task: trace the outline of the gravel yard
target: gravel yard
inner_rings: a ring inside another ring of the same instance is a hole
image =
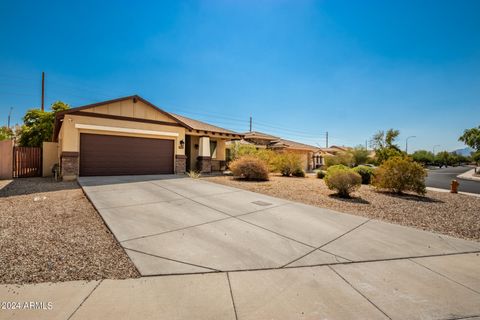
[[[457,237],[468,239],[480,240],[480,198],[458,194],[428,191],[425,197],[413,195],[398,195],[375,191],[372,187],[363,185],[358,191],[354,193],[352,199],[343,199],[333,196],[334,192],[329,190],[321,179],[317,179],[313,177],[301,178],[271,176],[268,182],[249,182],[235,180],[227,176],[214,176],[212,177],[203,177],[202,179],[290,200],[350,213],[367,217],[441,233]]]
[[[26,178],[0,182],[0,284],[16,284],[75,280],[118,279],[138,277],[138,272],[128,257],[105,225],[99,215],[86,198],[76,182],[54,182],[49,178]]]

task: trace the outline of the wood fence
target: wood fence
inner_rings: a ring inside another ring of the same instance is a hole
[[[42,176],[42,148],[38,147],[13,147],[13,178],[32,177]]]

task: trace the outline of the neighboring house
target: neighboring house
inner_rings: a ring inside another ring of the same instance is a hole
[[[89,176],[184,173],[190,170],[197,170],[207,173],[225,169],[225,145],[227,141],[243,138],[243,135],[229,130],[165,111],[138,96],[136,95],[74,108],[58,113],[55,120],[54,139],[58,144],[58,158],[63,179],[74,179],[78,176]]]
[[[253,145],[258,149],[263,148],[271,149],[277,152],[290,152],[298,154],[302,162],[302,166],[305,171],[310,171],[323,165],[323,158],[326,154],[321,148],[289,140],[283,139],[279,137],[256,131],[243,133],[244,137],[241,143],[245,143]],[[227,151],[232,145],[231,143],[227,143]]]
[[[326,148],[321,148],[322,151],[331,155],[337,155],[338,153],[347,152],[352,149],[350,147],[342,146],[338,146],[334,145]]]

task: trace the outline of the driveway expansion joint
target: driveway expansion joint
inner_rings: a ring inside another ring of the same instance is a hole
[[[331,270],[339,277],[345,282],[354,290],[359,294],[365,299],[379,311],[389,319],[392,320],[392,318],[384,311],[378,306],[374,303],[366,296],[355,287],[348,281],[338,272],[333,268],[330,266],[327,267]]]
[[[299,257],[294,260],[289,262],[281,267],[282,268],[284,268],[293,263],[309,255],[314,252],[331,243],[337,240],[355,230],[359,228],[372,220],[373,219],[369,219],[363,222],[351,229],[337,237],[325,243],[311,251]],[[349,259],[348,259],[346,260],[351,260]]]
[[[229,272],[226,272],[226,275],[229,287],[230,293],[231,298],[234,311],[235,317],[236,320],[238,320],[238,317],[235,302],[233,294],[233,292],[230,279]]]
[[[213,221],[208,221],[203,223],[197,224],[191,226],[170,230],[161,232],[132,238],[124,240],[123,240],[119,243],[121,243],[142,239],[148,238],[165,234],[180,231],[186,230],[192,228],[209,224],[216,222],[232,219],[234,217],[224,217],[224,218],[212,220]]]
[[[67,319],[68,320],[70,320],[74,315],[81,307],[86,301],[100,285],[103,281],[103,279],[101,279],[88,295],[84,298],[78,306]]]
[[[158,258],[171,261],[174,262],[188,265],[205,269],[211,270],[215,272],[221,272],[221,270],[216,269],[209,267],[204,266],[191,263],[174,259],[161,256],[149,253],[135,249],[125,247],[126,250],[128,250],[143,254]],[[195,272],[191,274],[197,274],[198,272],[195,273]]]
[[[434,270],[422,264],[421,262],[413,260],[415,258],[409,258],[410,261],[432,272],[443,277],[448,280],[453,282],[459,285],[464,287],[469,290],[472,291],[477,294],[480,294],[480,292],[471,288],[470,287],[455,280],[445,275],[440,272]]]

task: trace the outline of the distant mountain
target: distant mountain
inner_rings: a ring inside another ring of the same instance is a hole
[[[453,152],[464,156],[468,156],[475,150],[471,149],[473,148],[468,147],[461,149],[457,149],[451,152]]]

